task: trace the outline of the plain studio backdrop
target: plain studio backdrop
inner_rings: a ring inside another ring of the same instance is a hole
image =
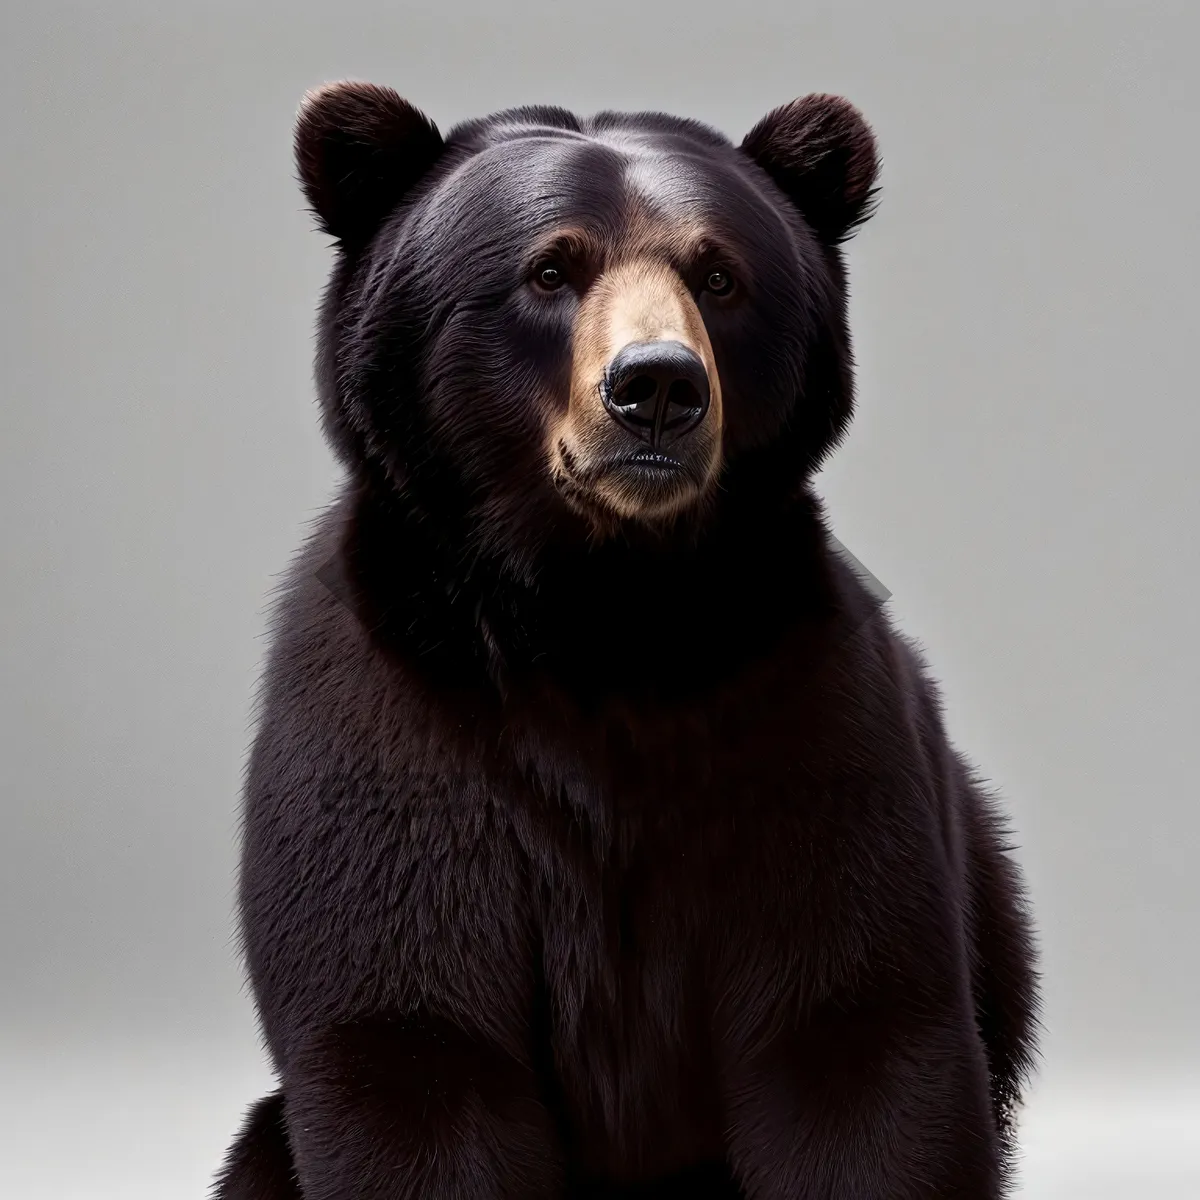
[[[847,442],[818,480],[839,537],[891,591],[895,620],[922,643],[945,689],[952,735],[1006,798],[1035,904],[1046,970],[1044,1066],[1024,1122],[1023,1196],[1029,1199],[1200,1195],[1200,806],[1196,805],[1199,398],[1196,394],[1200,7],[1188,4],[741,1],[663,4],[147,3],[7,4],[0,21],[4,321],[0,426],[3,564],[0,754],[0,1193],[15,1200],[201,1197],[246,1105],[271,1086],[232,937],[238,796],[270,590],[337,477],[318,430],[310,376],[314,310],[331,258],[294,185],[290,140],[295,107],[307,87],[348,76],[394,85],[442,126],[518,102],[664,110],[705,119],[737,139],[769,108],[811,90],[845,93],[874,123],[883,153],[882,207],[849,248],[859,381],[858,415]]]

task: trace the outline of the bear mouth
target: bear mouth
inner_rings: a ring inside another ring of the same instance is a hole
[[[656,471],[689,474],[686,464],[671,456],[656,451],[643,451],[607,459],[598,465],[598,473],[603,474],[627,468],[648,468]]]
[[[591,484],[606,476],[618,473],[635,478],[686,481],[696,486],[701,484],[693,467],[684,461],[667,454],[649,449],[608,456],[582,466],[562,442],[559,447],[561,465],[574,482],[581,485]]]
[[[707,472],[688,456],[677,457],[650,447],[622,448],[582,461],[560,440],[554,477],[555,487],[570,506],[587,515],[609,521],[613,516],[657,521],[675,516],[706,492]]]

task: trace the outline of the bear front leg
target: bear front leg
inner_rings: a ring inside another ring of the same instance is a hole
[[[776,1037],[728,1073],[729,1157],[747,1200],[997,1200],[1005,1194],[1003,1160],[989,1101],[986,1064],[981,1043],[967,1017],[936,1025],[859,1011],[838,1013],[809,1022],[803,1030]]]
[[[285,1125],[283,1099],[277,1092],[254,1103],[246,1115],[210,1193],[211,1200],[302,1200],[295,1178]]]
[[[562,1164],[551,1116],[539,1097],[535,1071],[505,1051],[441,1019],[408,1017],[344,1024],[308,1035],[290,1057],[283,1077],[289,1137],[303,1196],[308,1200],[539,1200],[561,1196]]]

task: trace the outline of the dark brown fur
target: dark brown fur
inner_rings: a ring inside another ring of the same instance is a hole
[[[1004,1193],[1014,1111],[1032,1061],[1036,998],[1029,920],[995,807],[946,738],[937,693],[918,657],[831,548],[810,472],[843,432],[852,403],[840,240],[864,215],[876,169],[869,132],[845,102],[813,97],[760,124],[746,150],[697,124],[653,114],[578,119],[558,109],[524,109],[458,127],[430,155],[429,126],[391,94],[346,88],[319,95],[302,116],[297,152],[307,192],[340,249],[323,316],[318,372],[327,428],[348,469],[348,484],[295,563],[280,603],[247,785],[241,894],[245,950],[280,1090],[252,1110],[215,1189],[221,1200],[353,1200],[592,1196],[994,1200]],[[740,309],[700,302],[720,372],[726,413],[721,481],[709,498],[666,526],[627,521],[602,534],[554,491],[539,438],[569,385],[571,297],[554,309],[520,290],[525,252],[558,226],[626,219],[614,173],[635,131],[655,169],[701,171],[709,216],[726,228],[750,274]],[[423,164],[419,182],[385,169],[410,146]],[[350,111],[352,133],[328,133]],[[312,130],[336,147],[329,163]]]

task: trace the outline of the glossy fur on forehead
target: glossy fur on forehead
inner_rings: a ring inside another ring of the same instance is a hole
[[[804,237],[795,212],[786,204],[780,205],[778,191],[763,171],[718,131],[695,120],[655,112],[627,113],[605,111],[583,119],[557,107],[523,106],[459,124],[450,130],[446,140],[450,155],[479,154],[500,145],[533,139],[543,144],[549,140],[592,147],[594,152],[564,159],[576,168],[576,181],[583,186],[572,198],[575,207],[585,210],[592,204],[604,217],[621,219],[632,209],[658,209],[661,216],[735,226],[743,237],[748,235],[747,222],[767,238]],[[595,230],[602,239],[608,229]]]
[[[604,110],[590,116],[581,117],[561,107],[530,105],[501,110],[489,116],[467,120],[452,127],[447,135],[447,144],[478,147],[487,139],[499,133],[521,133],[532,127],[543,127],[590,136],[626,131],[645,134],[659,134],[688,139],[707,148],[732,147],[731,141],[718,130],[694,119],[679,117],[655,111],[631,112]]]

